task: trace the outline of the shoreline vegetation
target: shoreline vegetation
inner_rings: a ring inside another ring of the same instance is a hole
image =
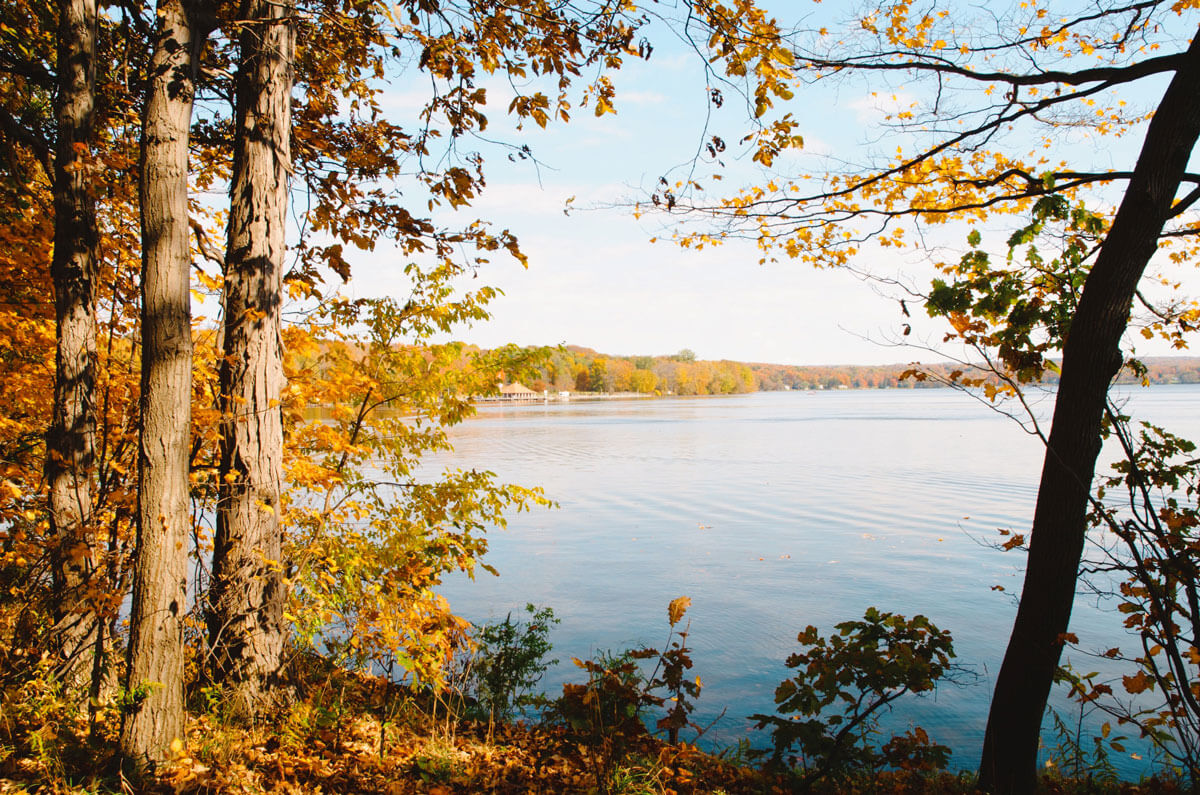
[[[738,394],[762,391],[857,389],[903,389],[947,387],[956,371],[971,376],[971,366],[953,363],[874,365],[794,365],[697,359],[695,353],[685,348],[677,354],[621,356],[603,354],[586,347],[567,345],[543,353],[543,358],[519,378],[513,378],[531,391],[526,394],[492,395],[475,399],[480,402],[511,401]],[[1174,384],[1200,383],[1200,357],[1190,356],[1143,357],[1144,374],[1127,368],[1118,377],[1117,384]],[[1054,386],[1059,378],[1055,369],[1047,370],[1040,383]],[[537,349],[526,349],[532,359],[538,358]]]
[[[749,738],[713,751],[697,745],[707,728],[689,720],[702,677],[691,668],[685,596],[667,607],[672,632],[663,650],[640,647],[577,661],[578,683],[565,685],[557,698],[536,689],[551,649],[545,634],[555,621],[552,610],[527,605],[528,616],[474,628],[474,640],[443,687],[436,688],[346,668],[328,657],[300,652],[288,662],[291,701],[280,700],[251,722],[235,710],[225,689],[213,684],[189,687],[187,727],[163,761],[134,779],[122,772],[115,737],[125,705],[110,702],[89,710],[73,710],[51,691],[30,692],[31,702],[6,708],[8,735],[32,738],[28,747],[0,746],[0,792],[9,793],[381,793],[388,795],[472,795],[476,793],[603,793],[607,795],[784,795],[788,793],[979,793],[975,772],[946,770],[949,751],[917,726],[886,741],[878,728],[876,710],[897,698],[929,692],[952,667],[951,637],[918,615],[911,620],[870,608],[862,621],[840,623],[831,646],[811,626],[798,636],[803,651],[786,664],[808,670],[780,684],[779,715],[753,715],[775,749],[754,746]],[[1055,747],[1038,777],[1038,793],[1182,793],[1182,779],[1163,772],[1137,782],[1119,780],[1104,754],[1087,750],[1082,734]],[[838,675],[851,659],[877,661],[874,671],[843,681]],[[853,691],[862,698],[836,706],[839,693]]]

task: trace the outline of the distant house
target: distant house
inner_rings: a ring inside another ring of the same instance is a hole
[[[528,400],[537,399],[541,397],[538,393],[520,383],[514,383],[510,384],[501,384],[499,390],[501,399],[508,400]]]

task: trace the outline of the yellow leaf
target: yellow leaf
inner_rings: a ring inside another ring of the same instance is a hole
[[[691,602],[690,598],[686,596],[681,596],[669,602],[668,611],[669,622],[672,627],[678,623],[685,613]]]

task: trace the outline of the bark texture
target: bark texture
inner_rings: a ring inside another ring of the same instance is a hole
[[[52,419],[47,438],[45,469],[52,545],[54,643],[60,681],[77,692],[85,692],[92,675],[92,654],[99,630],[98,618],[86,595],[94,563],[91,547],[96,424],[94,401],[96,369],[96,329],[97,227],[94,198],[91,194],[88,157],[94,129],[96,39],[98,21],[96,0],[64,0],[60,3],[57,60],[59,94],[56,109],[57,139],[54,166],[55,243],[51,271],[55,294],[57,344]]]
[[[1024,585],[1014,626],[992,700],[980,770],[981,788],[1000,793],[1033,792],[1036,781],[1036,760],[1041,721],[1069,623],[1084,542],[1088,499],[1101,440],[1102,415],[1110,383],[1122,363],[1120,340],[1126,328],[1134,292],[1153,254],[1200,132],[1200,37],[1196,36],[1153,117],[1128,188],[1094,266],[1087,279],[1063,351],[1062,370],[1034,516]]]
[[[188,459],[190,435],[192,363],[188,205],[188,154],[189,132],[199,55],[210,27],[207,4],[182,0],[160,0],[143,120],[140,195],[143,250],[141,412],[137,538],[126,689],[138,701],[123,717],[120,739],[121,754],[141,770],[164,759],[174,739],[184,737],[183,664],[183,619],[186,611],[188,534],[190,529]]]
[[[236,709],[251,716],[266,704],[282,673],[287,635],[283,614],[285,594],[281,565],[280,496],[283,439],[280,399],[284,382],[280,333],[282,284],[286,245],[294,39],[294,4],[271,0],[244,0],[238,17],[243,20],[236,88],[235,138],[229,227],[224,276],[224,353],[220,367],[221,427],[220,489],[214,550],[209,623],[213,680],[228,685]]]

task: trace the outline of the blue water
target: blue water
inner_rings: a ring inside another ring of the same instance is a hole
[[[1032,514],[1042,455],[1041,442],[1017,424],[962,394],[943,389],[762,393],[744,396],[490,406],[452,432],[456,450],[436,464],[492,470],[508,481],[541,486],[560,508],[512,516],[508,529],[492,533],[487,560],[501,575],[448,581],[442,589],[458,613],[476,622],[495,620],[529,602],[551,606],[562,621],[551,637],[559,663],[541,683],[550,694],[580,676],[569,659],[641,644],[662,645],[667,635],[666,606],[672,598],[687,594],[696,672],[705,684],[695,719],[704,725],[727,711],[703,740],[717,747],[747,735],[751,713],[774,711],[773,694],[798,631],[810,623],[828,632],[837,622],[860,618],[869,605],[908,615],[922,613],[954,636],[963,683],[940,687],[932,696],[902,700],[885,723],[890,732],[918,724],[955,751],[954,766],[968,768],[977,763],[993,679],[1003,655],[1020,587],[1023,552],[996,552],[997,528],[1026,531]],[[1154,387],[1131,393],[1132,411],[1191,438],[1200,438],[1200,387]],[[1107,649],[1125,640],[1118,615],[1080,597],[1072,627],[1085,649]],[[1123,754],[1117,761],[1124,776],[1138,777],[1148,764]],[[1078,710],[1059,696],[1054,703],[1068,717]],[[1087,671],[1100,666],[1075,652],[1075,662]],[[1048,416],[1052,395],[1035,408]]]

